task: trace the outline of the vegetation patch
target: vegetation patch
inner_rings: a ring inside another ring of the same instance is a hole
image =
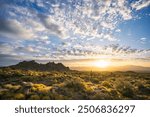
[[[4,69],[0,69],[0,99],[4,99],[27,100],[60,100],[64,99],[64,100],[68,99],[93,100],[105,100],[110,99],[114,100],[127,99],[150,99],[150,73],[146,73],[126,72],[85,72],[73,71],[57,72],[59,71],[44,72],[28,70],[16,70],[8,68]]]

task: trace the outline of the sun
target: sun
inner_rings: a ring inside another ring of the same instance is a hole
[[[110,62],[109,61],[101,60],[99,61],[94,62],[94,64],[96,67],[103,68],[107,68],[110,64]]]

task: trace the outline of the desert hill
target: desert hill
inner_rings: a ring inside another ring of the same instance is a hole
[[[43,71],[69,71],[70,70],[69,67],[64,66],[62,63],[59,63],[49,62],[45,64],[41,64],[36,62],[37,61],[31,60],[33,61],[23,61],[15,65],[9,66],[7,67],[14,69],[28,70]]]

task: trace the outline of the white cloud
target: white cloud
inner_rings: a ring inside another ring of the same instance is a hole
[[[145,44],[147,40],[147,38],[143,37],[141,39],[140,37],[140,42],[141,44]]]
[[[116,29],[115,32],[119,32],[118,33],[122,31],[120,29]]]
[[[150,4],[150,0],[140,0],[133,2],[131,5],[131,7],[137,10],[140,10],[144,8],[149,6]]]
[[[126,1],[127,0],[118,0],[117,3],[118,1],[118,6],[121,7],[123,7],[125,5]]]
[[[102,27],[107,28],[113,30],[115,28],[114,25],[115,24],[105,22],[104,20],[102,23],[101,21],[101,26],[104,26]]]
[[[146,41],[147,38],[144,37],[139,40],[143,41]]]
[[[122,8],[120,9],[119,10],[119,11],[122,16],[124,20],[128,20],[132,19],[131,10],[128,8]]]

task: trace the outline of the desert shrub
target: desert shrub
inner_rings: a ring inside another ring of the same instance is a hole
[[[21,86],[19,85],[5,84],[4,87],[5,88],[13,90],[17,90],[21,88]]]
[[[121,99],[121,95],[120,94],[117,90],[112,88],[108,88],[106,87],[108,84],[107,83],[109,82],[105,83],[107,84],[106,86],[101,85],[98,86],[96,90],[95,88],[95,94],[93,95],[91,99],[92,99],[96,100],[94,99],[99,100],[110,100],[111,99],[112,100],[117,99]]]
[[[107,88],[112,88],[112,85],[108,82],[110,81],[104,81],[100,84],[103,86]]]
[[[90,78],[90,80],[91,82],[96,84],[99,83],[99,78]]]
[[[40,92],[43,93],[48,93],[50,91],[51,87],[45,87],[37,90]]]
[[[45,84],[33,84],[32,88],[31,89],[32,91],[36,91],[42,93],[48,93],[51,89],[52,87],[44,85]]]
[[[68,81],[65,83],[65,87],[74,89],[75,91],[79,91],[85,89],[85,86],[83,81],[79,79],[75,79],[73,80]]]
[[[117,99],[121,99],[121,96],[119,92],[115,89],[112,89],[109,91],[111,99],[116,100]]]
[[[99,100],[110,99],[110,97],[109,92],[107,88],[101,85],[97,85],[99,86],[95,87],[94,92],[90,97],[90,99]]]
[[[43,88],[47,87],[43,84],[33,84],[33,88],[34,87],[38,89],[39,88]]]
[[[145,84],[145,85],[142,84],[138,86],[138,90],[143,94],[147,94],[150,95],[150,85],[149,84]]]
[[[3,96],[2,94],[0,98],[2,99],[9,100],[13,99],[14,93],[8,90],[8,91],[3,92]]]
[[[122,72],[87,72],[80,72],[76,71],[64,72],[55,72],[57,71],[49,72],[29,71],[10,69],[0,69],[0,99],[52,99],[56,100],[63,99],[150,99],[150,82],[149,77],[150,79],[150,74],[148,73],[142,73]],[[22,96],[25,95],[24,97]]]
[[[28,75],[33,76],[38,76],[38,72],[34,71],[28,70],[27,74],[28,72]]]
[[[51,98],[48,96],[44,96],[43,95],[42,100],[49,100]]]
[[[9,92],[9,89],[6,89],[0,88],[0,99],[6,99],[4,98],[6,93]]]
[[[129,98],[133,98],[134,96],[134,88],[130,82],[126,81],[118,81],[116,84],[116,89],[124,96]]]
[[[97,93],[90,98],[93,100],[107,100],[111,99],[111,98],[108,92],[101,92]]]
[[[57,94],[57,96],[55,93],[55,99],[57,100],[61,100],[65,99],[65,96]]]
[[[85,85],[85,92],[88,94],[90,94],[94,92],[94,88],[95,88],[94,84],[90,82],[86,82]]]
[[[22,76],[21,79],[22,80],[28,82],[33,82],[34,81],[34,77],[32,76],[24,75],[26,76]]]
[[[50,100],[58,100],[65,99],[65,96],[60,94],[61,93],[55,92],[49,92],[48,95]],[[45,97],[45,96],[44,95],[44,97]]]
[[[40,100],[40,97],[39,96],[34,94],[35,95],[31,95],[29,99],[32,100]]]
[[[25,95],[21,93],[16,93],[18,94],[14,94],[14,99],[18,100],[22,100],[25,99]]]
[[[36,92],[37,90],[38,89],[32,86],[31,89],[31,91]]]

